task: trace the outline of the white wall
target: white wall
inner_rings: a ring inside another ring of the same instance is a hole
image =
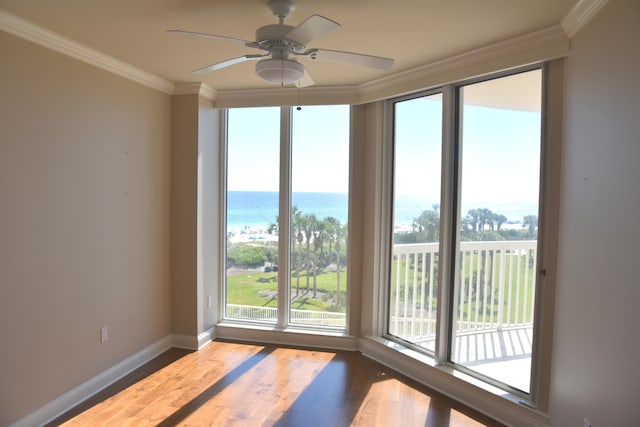
[[[640,231],[640,4],[637,0],[611,1],[572,41],[572,52],[565,67],[565,135],[562,170],[559,248],[551,396],[551,419],[554,426],[582,426],[586,416],[594,427],[639,425],[640,421],[640,285]]]
[[[12,423],[171,333],[169,274],[169,202],[170,96],[0,32],[0,213],[0,426]],[[109,326],[109,341],[100,344],[100,327]]]

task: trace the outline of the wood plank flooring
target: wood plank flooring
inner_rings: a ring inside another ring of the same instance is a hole
[[[62,416],[48,425],[81,426],[281,426],[423,426],[432,427],[475,426],[500,426],[496,422],[396,373],[356,352],[311,350],[215,341],[199,352],[172,349]]]

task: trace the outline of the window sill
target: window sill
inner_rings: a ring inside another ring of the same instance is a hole
[[[396,342],[379,337],[370,336],[358,339],[358,349],[365,355],[437,391],[455,399],[507,425],[532,426],[549,426],[549,420],[548,415],[534,408],[531,403],[518,394],[508,392],[455,369],[447,365],[438,365],[433,358]]]
[[[215,327],[214,337],[219,338],[233,340],[282,345],[290,345],[304,347],[354,351],[357,349],[356,344],[356,338],[341,330],[321,329],[310,329],[292,326],[285,328],[280,328],[272,325],[253,323],[250,324],[230,321],[224,321],[217,324]]]

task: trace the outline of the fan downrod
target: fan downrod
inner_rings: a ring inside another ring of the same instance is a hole
[[[292,1],[288,0],[268,0],[268,6],[271,10],[274,15],[278,18],[281,25],[285,19],[295,10],[295,6]]]

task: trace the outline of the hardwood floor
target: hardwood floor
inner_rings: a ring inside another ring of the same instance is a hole
[[[310,350],[214,341],[198,353],[172,349],[62,416],[48,425],[83,426],[329,426],[500,426],[496,422],[396,373],[356,352]]]

